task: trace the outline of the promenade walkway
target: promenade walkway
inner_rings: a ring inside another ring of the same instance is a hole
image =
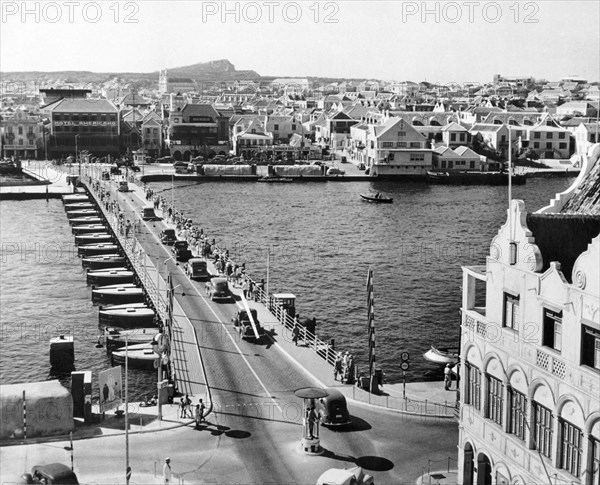
[[[72,193],[74,190],[68,179],[70,175],[68,171],[64,171],[48,162],[42,161],[30,161],[28,162],[23,162],[23,173],[40,181],[38,184],[18,185],[4,185],[0,186],[0,200],[16,199],[55,198],[59,198],[63,195]]]

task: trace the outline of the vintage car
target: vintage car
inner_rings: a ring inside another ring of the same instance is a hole
[[[121,181],[119,182],[118,191],[121,192],[128,192],[129,190],[129,186],[127,181]]]
[[[176,260],[186,262],[193,257],[193,255],[190,249],[187,241],[183,240],[178,240],[174,242],[172,250],[175,256]]]
[[[50,464],[33,466],[31,474],[24,474],[22,478],[26,481],[22,483],[33,484],[53,484],[78,485],[79,483],[76,474],[66,465],[58,463],[52,463]]]
[[[327,171],[327,175],[331,176],[334,175],[344,175],[345,173],[345,171],[336,167],[330,167]]]
[[[103,171],[101,175],[102,180],[110,180],[110,173],[107,171]]]
[[[176,236],[175,230],[170,228],[168,228],[163,230],[160,234],[161,243],[169,245],[173,245],[177,239]]]
[[[365,474],[362,468],[357,466],[349,469],[339,469],[333,468],[326,471],[318,478],[316,485],[374,485],[374,481],[372,476]]]
[[[328,396],[321,398],[318,401],[319,412],[321,417],[321,424],[327,426],[343,426],[351,424],[350,415],[348,411],[345,396],[339,391],[335,389],[327,388]]]
[[[256,339],[256,336],[246,309],[240,309],[232,318],[232,322],[235,328],[243,339]],[[259,338],[263,336],[264,331],[259,322],[257,312],[255,309],[250,309],[252,318],[259,334]]]
[[[186,274],[188,275],[190,279],[206,279],[210,278],[210,274],[208,270],[206,261],[199,258],[191,258],[187,263],[185,267]]]
[[[141,216],[142,220],[149,221],[155,220],[158,219],[154,210],[154,206],[146,206],[141,209]]]
[[[111,167],[110,168],[110,174],[113,175],[121,175],[122,172],[118,166],[113,166]]]
[[[232,300],[232,295],[228,285],[227,278],[217,277],[211,279],[206,285],[206,291],[208,295],[212,301],[221,300]]]

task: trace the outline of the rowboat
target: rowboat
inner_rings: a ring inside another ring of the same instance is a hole
[[[432,345],[430,349],[424,354],[424,358],[429,361],[439,364],[456,364],[459,360],[459,355],[457,349],[452,349],[442,348],[438,349]]]
[[[390,198],[378,196],[370,196],[362,194],[360,194],[360,197],[364,200],[368,202],[375,203],[392,203],[394,198]]]

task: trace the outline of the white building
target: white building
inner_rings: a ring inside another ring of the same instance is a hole
[[[571,188],[557,196],[550,205],[532,214],[526,213],[523,201],[513,200],[506,221],[491,244],[486,266],[463,267],[463,284],[460,386],[461,406],[459,416],[459,483],[464,485],[519,484],[566,484],[597,485],[600,481],[600,234],[600,144],[595,144],[588,154],[580,175]]]

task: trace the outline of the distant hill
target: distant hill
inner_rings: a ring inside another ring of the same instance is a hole
[[[3,78],[13,81],[44,81],[60,79],[77,83],[94,82],[103,82],[116,77],[129,81],[137,81],[148,80],[158,83],[159,71],[147,73],[118,72],[108,73],[65,70],[63,71],[27,71],[1,72]],[[232,63],[225,59],[174,68],[167,70],[169,77],[188,77],[200,81],[258,80],[262,77],[254,71],[250,70],[237,71]]]

